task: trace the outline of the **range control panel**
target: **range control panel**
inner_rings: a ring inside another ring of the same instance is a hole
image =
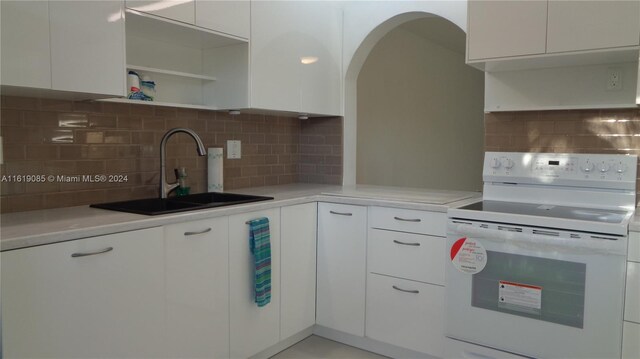
[[[536,184],[557,185],[584,186],[606,188],[621,188],[621,183],[628,183],[629,189],[635,189],[637,165],[637,156],[631,155],[544,153],[486,152],[483,173],[484,182],[538,183]]]

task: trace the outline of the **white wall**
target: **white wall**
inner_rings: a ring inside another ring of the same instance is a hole
[[[379,41],[370,53],[360,72],[357,83],[357,184],[368,184],[463,190],[481,190],[484,130],[483,123],[483,101],[484,73],[464,64],[464,32],[449,23],[450,31],[456,32],[458,49],[453,51],[401,27],[394,29]],[[435,18],[424,18],[414,22],[445,21]]]
[[[344,160],[343,183],[348,185],[356,183],[356,145],[357,111],[356,107],[357,95],[356,80],[362,66],[369,53],[378,41],[390,30],[405,22],[418,18],[436,15],[447,19],[466,32],[467,0],[425,1],[365,1],[343,1],[344,16],[343,21],[343,58],[344,84]]]

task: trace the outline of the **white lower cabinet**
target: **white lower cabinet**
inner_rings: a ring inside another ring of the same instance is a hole
[[[387,343],[440,357],[443,353],[444,287],[369,273],[367,284],[367,305],[366,336]]]
[[[280,339],[280,208],[265,210],[229,216],[229,237],[230,305],[230,358],[247,358],[260,352],[277,343]],[[270,224],[271,256],[271,302],[263,307],[258,307],[254,300],[254,260],[249,248],[249,226],[246,222],[261,217],[268,217]]]
[[[228,217],[220,217],[165,226],[167,317],[167,347],[166,356],[173,358],[229,358],[229,265]]]
[[[444,279],[446,235],[445,227],[446,215],[442,213],[392,208],[372,207],[369,213],[367,248],[366,336],[379,341],[439,357],[444,354]]]
[[[163,332],[165,321],[163,228],[151,228],[5,252],[1,253],[2,305],[2,355],[7,358],[75,358],[120,357],[156,358],[164,356]]]
[[[347,205],[328,203],[318,203],[317,298],[316,324],[332,329],[359,336],[364,336],[365,310],[366,258],[367,208],[362,206]]]
[[[281,339],[285,339],[310,327],[315,324],[316,284],[316,245],[317,223],[317,203],[304,204],[284,207],[281,208],[281,302],[281,316],[280,323]]]
[[[640,323],[624,322],[623,331],[622,359],[635,359],[640,358]]]

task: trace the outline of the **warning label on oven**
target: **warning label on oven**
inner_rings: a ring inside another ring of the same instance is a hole
[[[481,271],[485,268],[487,259],[487,254],[485,249],[479,241],[467,237],[463,237],[455,241],[451,248],[451,260],[455,268],[464,273],[473,274],[479,273]]]
[[[501,308],[533,314],[541,314],[541,301],[542,287],[506,281],[499,281],[498,306]]]

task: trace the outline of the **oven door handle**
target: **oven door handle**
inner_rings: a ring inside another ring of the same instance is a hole
[[[450,228],[452,236],[469,237],[480,240],[508,244],[526,249],[541,250],[549,250],[572,254],[600,254],[626,256],[626,241],[620,240],[597,239],[583,238],[568,238],[556,237],[501,230],[474,227],[468,224],[455,224]]]

